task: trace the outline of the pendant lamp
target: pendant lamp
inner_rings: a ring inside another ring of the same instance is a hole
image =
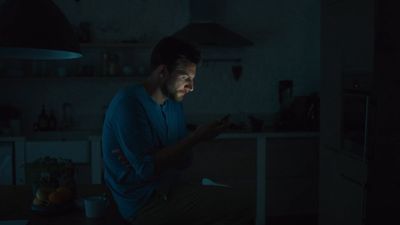
[[[80,50],[79,42],[75,32],[71,25],[62,12],[51,0],[5,0],[0,7],[0,58],[13,59],[51,60],[72,59],[82,57]]]

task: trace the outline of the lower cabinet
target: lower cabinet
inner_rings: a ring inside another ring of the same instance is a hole
[[[364,185],[358,182],[352,178],[345,175],[346,174],[341,174],[342,178],[338,180],[337,189],[338,194],[339,192],[338,200],[341,207],[337,215],[339,218],[340,224],[347,225],[360,225],[364,224],[365,200],[365,196],[366,192],[365,191]]]
[[[51,157],[69,159],[76,163],[86,163],[90,162],[89,145],[89,141],[85,140],[79,141],[67,140],[69,141],[27,141],[25,147],[25,154],[26,162],[29,163],[39,158],[47,156]]]
[[[0,142],[0,185],[11,185],[15,182],[13,177],[14,173],[13,157],[14,153],[14,147],[13,142]]]
[[[338,151],[328,150],[322,146],[320,153],[319,199],[319,225],[334,225],[338,224],[345,225],[360,225],[365,224],[366,196],[366,182],[367,168],[366,163],[361,160],[339,152]]]
[[[25,176],[26,178],[25,183],[32,183],[31,171],[28,170],[30,165],[37,159],[45,157],[60,158],[64,159],[71,160],[76,168],[75,179],[78,184],[86,184],[91,183],[91,169],[90,162],[91,164],[90,153],[90,144],[88,140],[51,140],[47,141],[26,141],[25,146]]]
[[[312,217],[312,221],[308,224],[317,224],[318,198],[318,162],[319,140],[318,136],[312,137],[286,137],[283,135],[278,137],[266,137],[266,148],[260,151],[265,152],[265,178],[266,185],[265,196],[267,213],[268,217],[284,217],[290,215],[306,215]],[[245,138],[239,138],[228,137],[202,143],[193,149],[194,153],[193,164],[187,171],[185,175],[192,179],[198,180],[202,177],[208,177],[220,183],[227,184],[234,187],[240,185],[244,185],[250,189],[250,191],[256,192],[256,179],[257,177],[258,159],[263,156],[257,154],[257,139],[253,137]]]

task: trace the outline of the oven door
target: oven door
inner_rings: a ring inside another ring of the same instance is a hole
[[[368,93],[362,92],[354,92],[348,91],[343,94],[342,111],[342,151],[362,160],[366,159],[367,144],[368,124],[369,95]]]

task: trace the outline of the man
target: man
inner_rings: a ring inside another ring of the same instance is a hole
[[[212,139],[227,127],[228,120],[220,120],[201,126],[189,135],[186,130],[184,115],[181,102],[187,94],[194,90],[194,81],[196,74],[196,66],[200,60],[200,53],[195,47],[188,43],[172,37],[166,37],[159,42],[153,50],[151,57],[151,73],[143,84],[130,86],[118,92],[112,100],[107,111],[103,128],[103,153],[105,176],[105,182],[110,190],[122,216],[129,222],[142,225],[153,224],[189,224],[193,222],[199,224],[212,222],[230,217],[237,221],[232,215],[240,211],[251,209],[236,202],[237,207],[231,207],[238,198],[225,188],[209,187],[190,185],[180,182],[179,177],[181,170],[188,167],[191,161],[191,150],[193,146],[202,141]]]

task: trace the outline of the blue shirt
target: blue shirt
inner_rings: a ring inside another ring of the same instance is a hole
[[[168,99],[162,106],[155,102],[147,92],[142,85],[134,85],[120,90],[114,97],[108,107],[103,125],[102,146],[104,165],[104,176],[105,182],[111,192],[121,214],[126,219],[131,219],[135,217],[137,212],[149,199],[152,194],[155,190],[167,191],[172,182],[179,176],[179,170],[173,170],[165,171],[159,175],[155,175],[154,170],[154,153],[169,145],[173,145],[185,136],[187,132],[185,122],[182,104]],[[119,148],[132,166],[129,168],[118,159],[118,155],[111,151]],[[190,156],[188,156],[186,162],[179,166],[181,169],[187,167],[190,163]]]

